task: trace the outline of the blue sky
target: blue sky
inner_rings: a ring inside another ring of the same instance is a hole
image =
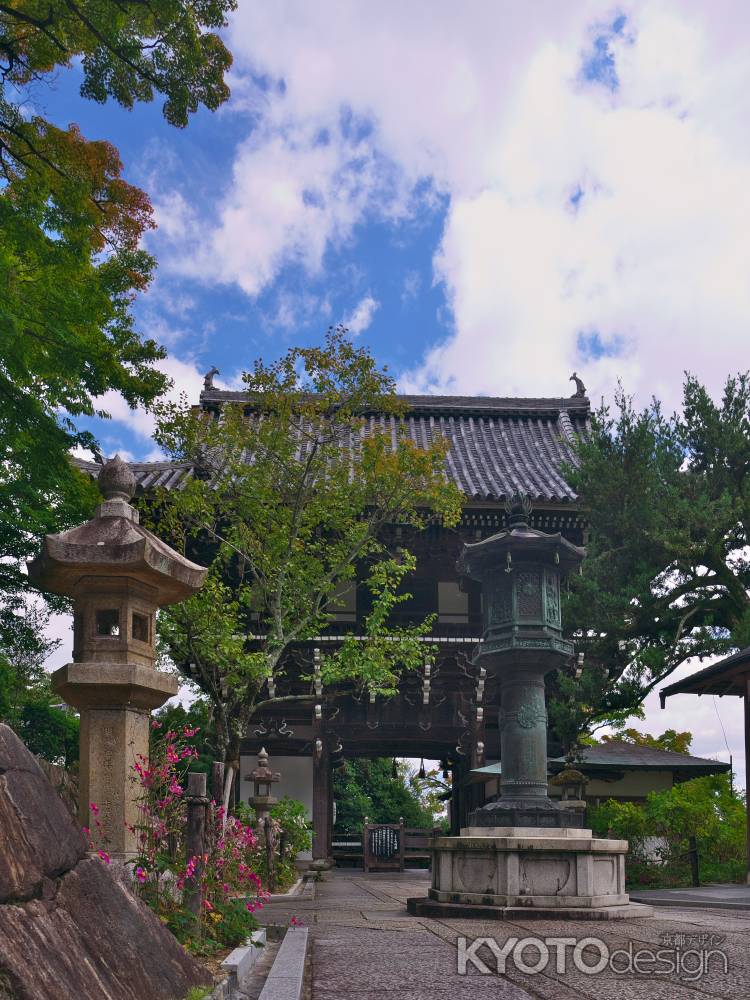
[[[577,369],[595,400],[610,398],[618,379],[641,401],[657,394],[668,407],[678,405],[682,372],[690,368],[716,392],[728,373],[748,365],[750,222],[750,61],[746,48],[750,8],[744,0],[668,0],[491,2],[487,0],[384,0],[376,5],[360,0],[241,0],[225,36],[235,58],[230,102],[216,114],[200,112],[182,132],[163,123],[158,102],[129,112],[80,100],[78,70],[60,73],[52,88],[37,86],[32,94],[39,107],[60,123],[77,122],[88,137],[112,140],[121,151],[127,177],[150,193],[160,227],[147,241],[159,261],[158,279],[135,306],[140,327],[170,349],[165,368],[179,390],[196,399],[205,370],[219,366],[221,384],[233,387],[259,354],[268,360],[291,345],[318,342],[329,325],[343,321],[395,372],[404,391],[560,396],[570,392],[569,374]],[[159,457],[150,438],[152,419],[112,396],[103,401],[115,419],[94,425],[106,452],[139,459]],[[681,705],[648,721],[651,727],[686,726],[703,731],[700,752],[720,752],[725,745],[712,705],[677,698]],[[737,712],[724,725],[739,740]]]

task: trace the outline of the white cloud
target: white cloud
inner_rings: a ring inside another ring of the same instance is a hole
[[[175,212],[179,220],[168,223],[180,232],[180,251],[165,258],[166,269],[203,281],[236,282],[249,296],[256,297],[275,280],[284,265],[300,264],[311,274],[319,274],[328,246],[346,244],[356,223],[375,205],[382,214],[393,218],[405,212],[405,198],[398,184],[389,184],[389,171],[367,137],[344,127],[334,115],[333,120],[318,119],[301,123],[288,120],[279,113],[241,144],[234,162],[231,187],[219,205],[217,226],[209,230],[195,215]],[[283,97],[276,100],[283,107]]]
[[[421,278],[419,272],[415,270],[409,270],[404,278],[401,299],[402,303],[405,304],[415,300],[419,293],[421,286]]]
[[[237,150],[231,183],[219,202],[216,226],[208,230],[178,198],[163,198],[159,210],[164,226],[184,235],[186,225],[203,251],[170,264],[207,281],[234,281],[252,297],[271,285],[288,263],[298,263],[320,275],[328,248],[348,242],[358,224],[372,218],[399,218],[424,206],[412,198],[416,186],[448,196],[448,212],[434,267],[452,308],[454,333],[403,378],[403,388],[533,394],[567,392],[569,371],[579,370],[594,396],[609,395],[618,375],[631,388],[675,402],[682,369],[689,366],[716,388],[723,375],[743,362],[750,291],[743,263],[750,248],[750,135],[747,131],[750,64],[743,49],[750,8],[732,0],[706,4],[684,0],[507,3],[306,3],[292,0],[274,5],[242,5],[233,20],[230,39],[242,106],[253,103],[253,131]],[[597,38],[620,12],[626,16],[625,30],[608,42],[617,91],[583,79],[581,69]],[[250,72],[271,81],[266,93],[251,98]]]
[[[361,333],[371,325],[375,313],[381,304],[368,292],[358,303],[349,315],[344,318],[343,324],[354,337]]]
[[[97,407],[109,413],[113,421],[112,426],[113,430],[131,434],[137,439],[150,439],[154,431],[155,421],[153,413],[142,408],[131,409],[125,399],[117,391],[111,390],[96,399]],[[162,399],[177,401],[183,392],[190,402],[196,402],[203,387],[203,375],[198,369],[193,361],[180,359],[172,355],[156,363],[156,367],[165,373],[172,381],[172,387]],[[214,382],[217,387],[224,387],[228,384],[217,377]],[[109,425],[103,425],[102,436],[107,435]],[[125,458],[125,452],[120,448],[120,455]]]

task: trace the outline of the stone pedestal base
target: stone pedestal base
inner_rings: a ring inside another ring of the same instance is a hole
[[[563,828],[500,828],[466,828],[460,837],[437,837],[432,842],[433,860],[432,883],[427,900],[409,900],[409,912],[425,915],[498,917],[542,916],[564,919],[612,919],[618,916],[650,915],[650,908],[631,905],[624,887],[624,861],[628,841],[593,838],[591,830]]]

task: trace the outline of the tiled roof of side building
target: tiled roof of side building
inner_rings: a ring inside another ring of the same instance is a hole
[[[537,399],[481,397],[405,396],[409,410],[402,419],[375,413],[367,416],[367,425],[372,429],[391,431],[395,437],[400,425],[415,443],[425,445],[438,436],[446,436],[452,441],[446,464],[447,475],[469,499],[478,502],[500,502],[519,491],[535,501],[556,504],[573,504],[578,497],[565,477],[564,468],[576,463],[574,446],[577,436],[587,431],[590,402],[584,397]],[[156,487],[178,488],[192,472],[187,464],[155,463],[131,463],[140,491]],[[208,389],[201,394],[201,404],[207,408],[219,407],[226,402],[241,402],[248,398],[244,393]],[[80,466],[94,475],[98,474],[98,465],[80,462]]]

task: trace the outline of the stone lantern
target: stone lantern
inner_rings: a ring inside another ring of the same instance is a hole
[[[260,825],[268,814],[271,807],[279,801],[272,795],[271,790],[272,785],[280,780],[281,776],[279,772],[273,772],[268,765],[268,753],[263,747],[258,754],[258,765],[245,779],[253,782],[253,794],[249,799],[255,810]]]
[[[465,575],[482,583],[484,639],[475,661],[498,680],[501,706],[499,720],[502,774],[500,799],[474,811],[459,836],[435,837],[431,843],[433,853],[432,882],[427,898],[407,899],[408,911],[417,916],[502,918],[615,918],[650,915],[652,908],[630,903],[624,885],[624,859],[628,848],[627,841],[596,838],[583,825],[584,817],[577,801],[552,802],[547,793],[547,725],[544,678],[549,671],[564,665],[573,653],[573,645],[563,638],[560,605],[560,577],[578,566],[586,553],[558,534],[547,534],[529,527],[530,503],[519,499],[512,504],[508,529],[478,543],[464,546],[458,569]]]
[[[580,812],[567,812],[549,799],[547,791],[547,722],[544,675],[565,664],[573,654],[573,645],[562,636],[560,585],[562,576],[579,566],[586,553],[559,534],[547,534],[529,526],[530,503],[525,497],[511,504],[508,529],[476,544],[465,545],[459,563],[459,572],[482,583],[483,611],[483,640],[478,660],[498,680],[501,705],[499,723],[502,767],[501,798],[472,813],[471,827],[567,827],[583,825]]]
[[[136,834],[130,830],[138,821],[138,787],[132,767],[138,754],[148,758],[150,712],[178,692],[177,677],[155,670],[155,616],[158,608],[186,599],[200,587],[208,570],[187,560],[139,524],[139,515],[129,502],[135,491],[135,476],[118,455],[103,466],[97,483],[104,498],[92,520],[66,532],[46,536],[40,554],[28,566],[30,580],[40,589],[72,597],[74,617],[73,661],[52,674],[52,689],[80,712],[80,819],[86,823],[91,801],[98,806],[101,834],[91,830],[97,845],[105,847],[114,857],[127,858],[137,854]]]

